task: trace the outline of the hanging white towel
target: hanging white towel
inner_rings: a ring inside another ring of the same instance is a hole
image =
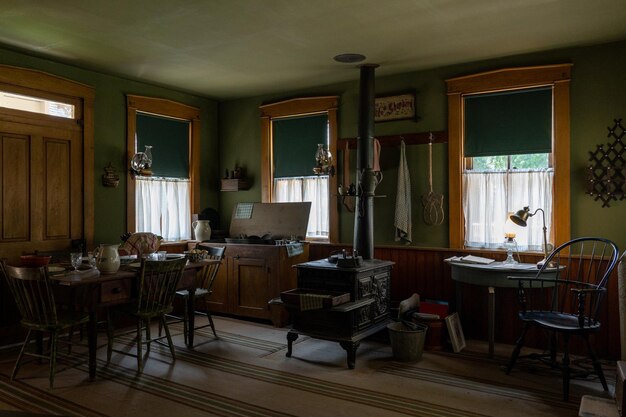
[[[409,171],[405,151],[405,143],[401,140],[400,149],[400,159],[398,171],[397,194],[396,198],[395,217],[394,221],[395,231],[395,241],[403,241],[407,244],[412,243],[411,232],[412,227],[411,214],[411,187]]]

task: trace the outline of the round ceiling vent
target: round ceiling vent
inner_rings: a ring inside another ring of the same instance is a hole
[[[340,54],[333,57],[334,60],[341,63],[356,63],[364,61],[366,58],[364,55],[355,53],[347,53],[343,54]]]

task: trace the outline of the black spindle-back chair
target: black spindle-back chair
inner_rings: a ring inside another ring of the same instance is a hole
[[[510,373],[520,355],[528,329],[534,326],[547,330],[550,334],[549,350],[547,354],[533,354],[525,356],[535,359],[539,359],[562,371],[563,379],[563,399],[569,400],[569,382],[572,371],[569,353],[570,336],[580,336],[584,341],[596,372],[605,390],[609,390],[601,366],[589,340],[589,335],[600,330],[599,316],[603,300],[606,298],[608,280],[617,263],[619,252],[617,246],[609,240],[596,237],[584,237],[574,239],[559,246],[548,256],[534,278],[522,277],[508,277],[518,281],[518,297],[520,305],[519,317],[523,323],[522,332],[512,353],[506,372]],[[562,337],[562,360],[558,364],[557,357],[558,336]]]

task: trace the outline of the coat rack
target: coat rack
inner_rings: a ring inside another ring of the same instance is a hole
[[[376,136],[382,148],[389,147],[399,147],[401,142],[404,141],[406,145],[427,145],[431,143],[448,143],[448,135],[446,131],[439,131],[437,132],[429,132],[411,133],[396,135],[380,136]],[[354,212],[354,200],[345,198],[355,195],[356,190],[348,184],[350,176],[350,149],[356,149],[357,145],[357,138],[340,138],[337,142],[337,149],[343,151],[343,169],[342,182],[340,185],[343,204],[349,212]]]
[[[428,145],[430,142],[430,135],[432,134],[433,138],[432,143],[448,143],[448,135],[446,131],[440,131],[436,132],[430,132],[410,133],[397,135],[381,136],[376,136],[382,147],[398,147],[403,139],[407,146],[414,145]],[[337,145],[338,149],[346,149],[346,144],[349,149],[356,149],[356,138],[340,138]]]

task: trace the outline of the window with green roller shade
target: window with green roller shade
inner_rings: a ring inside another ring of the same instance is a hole
[[[318,144],[328,145],[328,118],[326,114],[276,119],[272,121],[273,141],[274,178],[281,178],[313,175],[313,168],[315,164],[315,154]]]
[[[541,153],[550,153],[552,146],[552,87],[542,87],[493,93],[469,95],[464,96],[464,156],[468,157]]]
[[[153,163],[151,168],[154,176],[178,178],[189,178],[189,142],[190,122],[137,112],[136,121],[137,151],[143,152],[146,145],[151,145]]]

